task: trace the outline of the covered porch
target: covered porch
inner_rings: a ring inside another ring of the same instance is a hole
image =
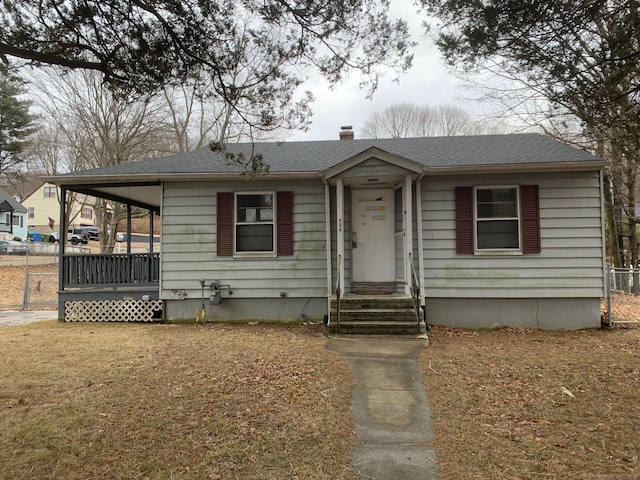
[[[108,183],[99,186],[64,184],[60,185],[60,219],[59,278],[58,303],[59,319],[66,321],[138,321],[147,322],[162,320],[162,303],[159,298],[160,280],[160,253],[154,251],[154,214],[159,214],[161,187],[159,183],[130,184]],[[67,253],[66,244],[68,227],[65,223],[68,191],[80,193],[121,203],[126,205],[126,251],[122,253]],[[132,210],[133,206],[149,210],[149,228],[148,245],[145,252],[132,252]]]
[[[330,330],[339,333],[418,333],[424,330],[424,282],[423,273],[421,197],[422,166],[376,148],[371,148],[325,171],[326,196],[329,200],[327,226],[328,243],[332,246],[328,251],[329,317]]]

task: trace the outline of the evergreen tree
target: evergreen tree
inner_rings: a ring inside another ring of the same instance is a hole
[[[25,145],[28,136],[33,130],[34,117],[29,111],[30,101],[19,98],[23,91],[23,84],[19,77],[12,75],[9,69],[0,64],[0,176],[15,173],[19,168],[23,160],[20,155]]]

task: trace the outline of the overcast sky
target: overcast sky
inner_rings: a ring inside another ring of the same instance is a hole
[[[401,17],[408,21],[412,39],[420,44],[414,48],[414,60],[412,69],[400,78],[398,83],[391,82],[395,74],[391,72],[381,80],[378,89],[371,100],[365,99],[367,91],[358,88],[359,76],[356,74],[342,84],[330,89],[323,79],[312,79],[303,87],[312,91],[316,99],[312,105],[313,115],[311,127],[307,132],[299,132],[287,137],[287,141],[306,140],[330,140],[337,139],[341,125],[352,125],[357,139],[359,137],[360,129],[369,116],[374,112],[397,103],[408,102],[418,105],[436,106],[443,103],[454,104],[470,112],[480,109],[468,100],[474,93],[464,89],[459,80],[449,73],[437,49],[430,39],[426,38],[421,23],[427,18],[423,15],[418,15],[410,0],[391,0],[393,15]]]

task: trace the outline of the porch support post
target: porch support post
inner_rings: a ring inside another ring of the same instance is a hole
[[[327,289],[327,293],[329,297],[333,294],[332,284],[332,262],[331,233],[330,202],[330,187],[328,183],[325,183],[324,187],[325,201],[325,243],[326,247]]]
[[[418,276],[421,295],[421,304],[424,304],[426,295],[425,290],[424,267],[423,236],[422,210],[421,193],[421,187],[422,177],[419,177],[415,185],[416,213],[417,242],[418,246]]]
[[[153,253],[154,247],[154,212],[150,208],[149,213],[149,253]]]
[[[410,175],[406,175],[403,190],[403,224],[405,244],[404,245],[404,255],[405,259],[404,263],[405,267],[405,293],[410,294],[411,290],[412,276],[412,268],[411,264],[412,258],[413,240],[412,198],[412,180]]]
[[[59,283],[58,292],[64,292],[64,283],[66,263],[64,261],[65,246],[67,234],[67,229],[65,224],[66,212],[66,202],[67,190],[64,186],[60,186],[60,195],[59,199],[60,205],[59,214],[58,257],[59,279]],[[65,314],[64,301],[60,301],[60,294],[58,294],[58,319],[65,319]]]
[[[131,204],[127,204],[127,254],[131,254],[131,217],[132,213]]]
[[[337,278],[340,286],[341,292],[344,292],[345,287],[344,282],[344,184],[342,178],[338,178],[336,187],[337,205],[337,224],[336,228],[337,236]]]
[[[59,228],[59,247],[60,269],[62,264],[62,258],[64,254],[67,237],[67,226],[65,225],[66,211],[66,204],[67,190],[64,186],[60,186],[60,199],[59,197],[60,205]]]

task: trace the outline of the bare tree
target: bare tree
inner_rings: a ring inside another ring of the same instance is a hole
[[[31,82],[38,88],[35,96],[40,107],[44,111],[59,140],[55,153],[51,152],[47,173],[56,173],[108,166],[139,160],[170,152],[166,144],[167,130],[161,115],[164,105],[157,97],[149,95],[130,96],[118,95],[105,88],[97,74],[90,72],[73,72],[62,75],[56,71],[50,71],[46,76],[41,73]],[[122,205],[97,198],[94,208],[101,233],[101,242],[104,251],[112,251],[115,242],[118,224],[124,218],[125,210]]]
[[[396,138],[436,136],[474,135],[497,133],[506,130],[507,126],[501,126],[492,121],[483,121],[475,120],[465,111],[457,106],[444,104],[436,107],[420,106],[410,103],[398,103],[374,113],[366,122],[362,128],[361,133],[364,137],[375,138]]]
[[[183,152],[199,148],[209,143],[219,145],[247,140],[251,141],[269,139],[284,135],[291,130],[306,130],[310,124],[312,95],[307,90],[296,97],[294,93],[301,83],[290,84],[284,80],[269,87],[264,85],[264,72],[270,69],[274,57],[251,40],[252,20],[246,16],[238,21],[238,29],[227,44],[227,48],[234,52],[234,62],[224,73],[212,71],[205,64],[200,68],[195,79],[177,86],[165,86],[162,93],[167,106],[167,126],[175,138],[177,151]]]

